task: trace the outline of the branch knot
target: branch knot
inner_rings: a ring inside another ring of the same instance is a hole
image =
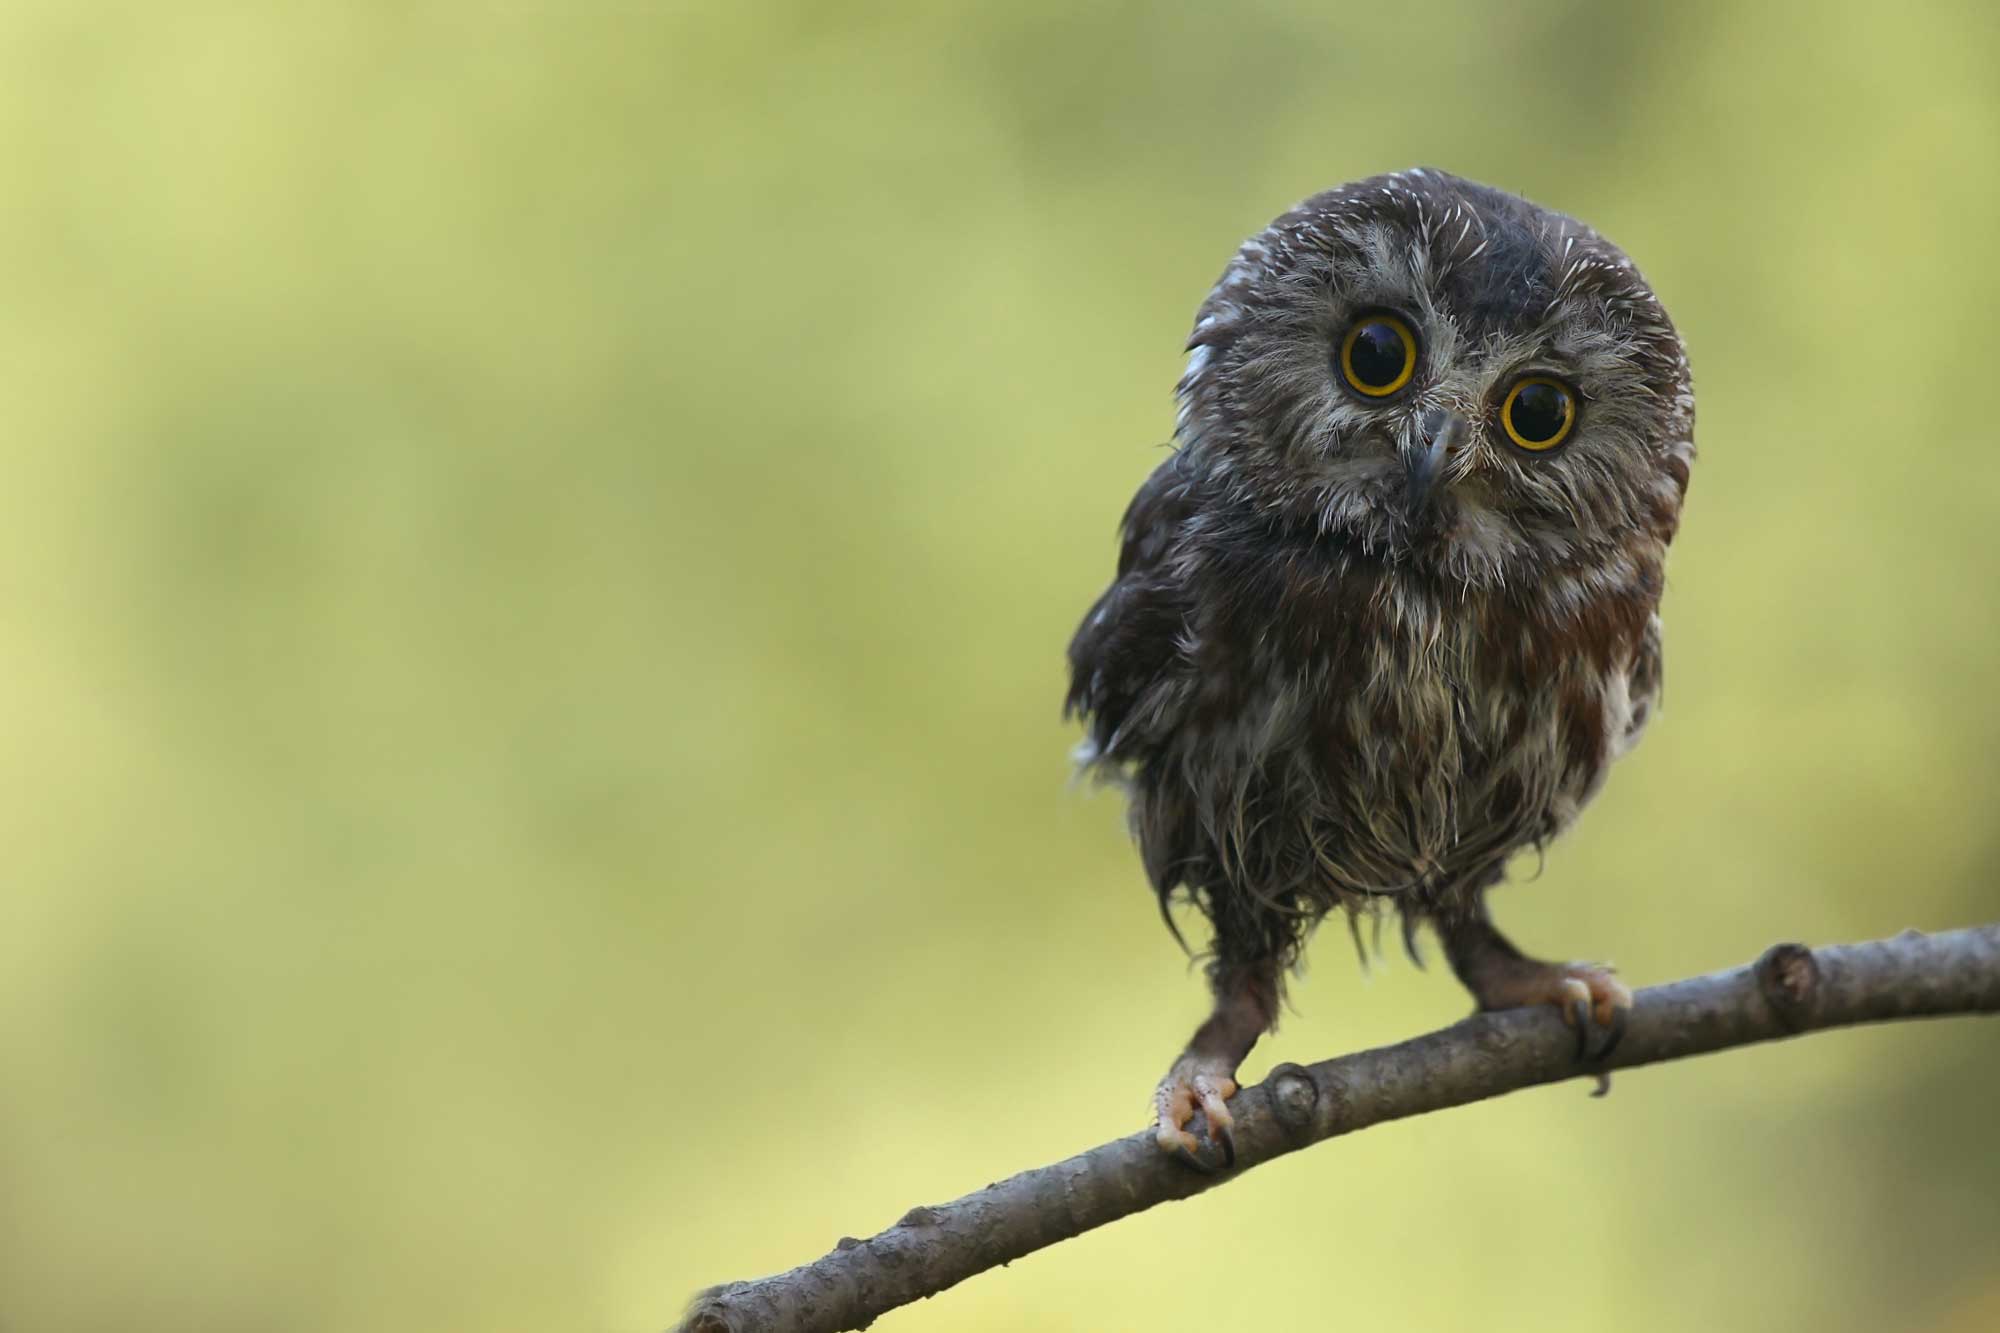
[[[1273,1113],[1282,1126],[1293,1136],[1302,1136],[1310,1133],[1314,1127],[1314,1115],[1319,1099],[1319,1087],[1309,1071],[1294,1063],[1284,1063],[1273,1068],[1267,1077],[1266,1084]]]
[[[1791,1031],[1800,1031],[1810,1017],[1818,996],[1820,970],[1812,951],[1801,943],[1783,943],[1768,949],[1755,966],[1755,973],[1761,994],[1781,1022]]]

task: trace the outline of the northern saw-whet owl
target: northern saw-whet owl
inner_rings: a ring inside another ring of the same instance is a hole
[[[1552,1003],[1576,1029],[1579,1061],[1602,1061],[1622,1033],[1632,995],[1605,966],[1541,961],[1521,953],[1494,927],[1484,899],[1518,849],[1543,846],[1575,818],[1644,729],[1660,695],[1663,564],[1690,477],[1694,407],[1687,356],[1668,315],[1628,257],[1586,225],[1513,196],[1430,168],[1364,180],[1312,197],[1243,244],[1198,312],[1179,389],[1176,448],[1139,488],[1124,517],[1117,575],[1074,635],[1067,707],[1087,724],[1079,762],[1126,788],[1133,832],[1163,907],[1183,895],[1210,921],[1212,1009],[1155,1093],[1155,1134],[1163,1150],[1196,1155],[1195,1110],[1233,1163],[1229,1108],[1239,1064],[1277,1017],[1285,972],[1326,914],[1396,910],[1407,942],[1426,923],[1481,1009]]]

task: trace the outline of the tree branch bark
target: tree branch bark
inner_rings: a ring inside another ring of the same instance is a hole
[[[1286,1063],[1233,1099],[1237,1159],[1234,1169],[1205,1174],[1161,1154],[1148,1133],[1132,1134],[1058,1163],[1023,1172],[947,1204],[915,1207],[893,1226],[868,1240],[842,1239],[832,1252],[809,1264],[767,1278],[712,1287],[694,1298],[680,1333],[826,1333],[863,1328],[887,1310],[936,1294],[970,1276],[1162,1202],[1190,1197],[1298,1148],[1371,1126],[1586,1074],[1573,1060],[1574,1037],[1551,1008],[1482,1013],[1423,1037],[1302,1067]],[[1639,991],[1627,1033],[1606,1069],[1630,1068],[1828,1028],[1899,1019],[2000,1011],[2000,923],[1929,935],[1908,931],[1891,939],[1811,950],[1796,944],[1776,945],[1750,966]]]

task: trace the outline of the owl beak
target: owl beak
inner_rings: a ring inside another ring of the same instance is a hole
[[[1425,413],[1421,422],[1421,433],[1405,447],[1405,460],[1408,508],[1413,517],[1426,512],[1432,505],[1451,453],[1467,433],[1469,426],[1464,416],[1452,411],[1434,409]]]

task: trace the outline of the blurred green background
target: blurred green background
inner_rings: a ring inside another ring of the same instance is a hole
[[[1237,242],[1302,195],[1349,178],[1429,162],[1592,220],[1640,260],[1694,349],[1702,450],[1670,586],[1668,711],[1539,879],[1497,899],[1503,923],[1540,953],[1615,958],[1637,984],[1741,963],[1778,938],[1830,941],[2000,917],[1999,439],[1989,386],[2000,358],[2000,24],[1991,5],[1351,6],[493,3],[150,7],[15,3],[0,9],[0,385],[0,662],[0,1327],[10,1330],[657,1330],[701,1284],[783,1268],[931,1202],[1142,1126],[1148,1091],[1203,1009],[1202,987],[1155,918],[1114,797],[1067,786],[1062,646],[1112,566],[1114,521],[1164,441],[1191,313]],[[1975,1020],[1848,1033],[1625,1076],[1605,1103],[1573,1084],[1373,1130],[1018,1263],[880,1322],[882,1330],[1364,1328],[1991,1330],[2000,1320],[2000,1030]],[[1464,993],[1394,957],[1365,979],[1336,931],[1246,1072],[1399,1038],[1459,1017]]]

